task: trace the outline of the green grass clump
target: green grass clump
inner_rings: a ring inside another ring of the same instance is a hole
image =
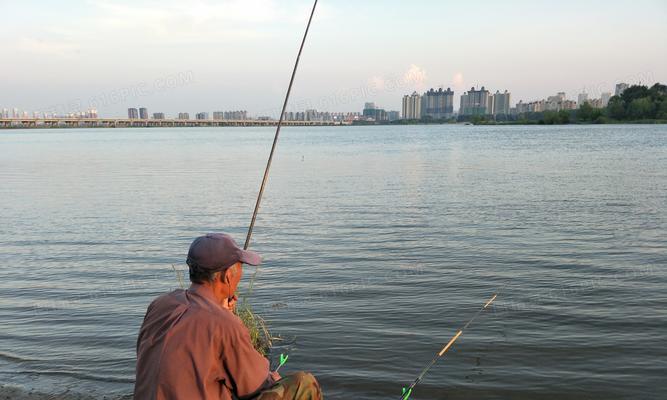
[[[266,357],[268,355],[273,343],[268,327],[264,319],[260,316],[253,312],[252,308],[246,301],[241,304],[238,304],[234,311],[237,316],[239,317],[250,333],[250,338],[254,348],[261,354]]]

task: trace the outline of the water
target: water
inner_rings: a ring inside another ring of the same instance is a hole
[[[295,340],[285,372],[302,368],[316,373],[329,399],[398,399],[402,390],[459,327],[503,284],[509,282],[493,311],[483,314],[414,392],[413,399],[659,399],[667,389],[667,132],[666,126],[589,126],[541,127],[399,126],[363,127],[285,128],[253,238],[253,248],[265,256],[252,300],[276,333]],[[171,265],[181,269],[191,239],[208,231],[226,231],[243,240],[273,134],[272,128],[172,129],[25,130],[0,132],[0,382],[47,393],[89,394],[99,398],[122,398],[133,390],[136,334],[152,297],[179,286]]]

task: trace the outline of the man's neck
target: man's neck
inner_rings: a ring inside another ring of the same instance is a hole
[[[217,304],[218,304],[225,309],[229,298],[227,285],[225,285],[221,282],[218,281],[214,282],[205,282],[199,283],[194,283],[191,285],[191,289],[194,285],[198,285],[205,288],[211,292]]]

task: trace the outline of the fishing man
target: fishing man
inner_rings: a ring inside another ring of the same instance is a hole
[[[136,382],[134,392],[134,400],[230,400],[234,399],[281,400],[320,400],[322,396],[319,385],[311,374],[301,372],[282,378],[276,371],[270,371],[269,361],[254,349],[247,328],[233,312],[236,302],[235,294],[243,272],[242,264],[259,265],[262,258],[256,253],[241,249],[228,234],[209,234],[195,239],[191,245],[187,257],[191,286],[186,290],[177,290],[160,296],[149,305],[137,341]]]

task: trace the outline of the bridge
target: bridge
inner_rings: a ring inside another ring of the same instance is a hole
[[[157,127],[233,127],[256,126],[277,126],[278,120],[218,120],[208,119],[204,120],[168,119],[136,119],[114,118],[0,118],[0,129],[19,128],[124,128]],[[325,126],[340,125],[340,122],[328,121],[283,121],[283,126]]]

